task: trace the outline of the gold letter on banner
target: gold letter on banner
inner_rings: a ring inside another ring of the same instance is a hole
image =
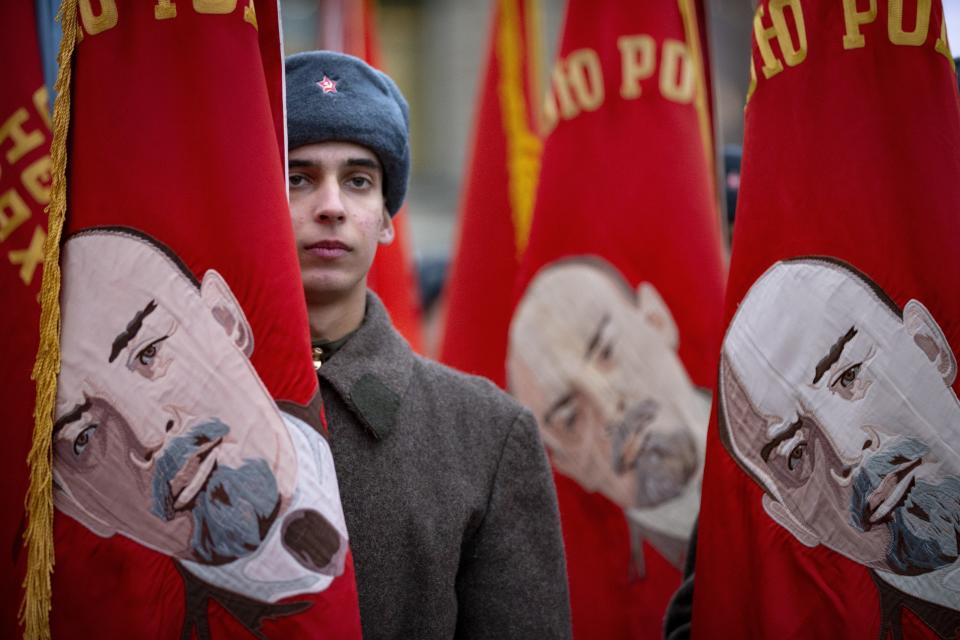
[[[659,83],[660,92],[665,98],[680,103],[688,103],[692,101],[694,92],[694,70],[689,57],[689,52],[684,42],[676,40],[666,39],[663,44]]]
[[[788,66],[793,67],[800,63],[807,57],[807,41],[802,10],[799,0],[771,0],[770,5],[772,20],[777,33],[777,39],[784,59]],[[798,37],[798,46],[795,47],[784,15],[784,8],[790,8]]]
[[[52,179],[51,171],[52,167],[51,156],[45,155],[29,165],[21,174],[21,180],[27,190],[38,204],[44,205],[49,204]]]
[[[929,21],[931,9],[931,0],[916,0],[916,18],[914,30],[906,33],[903,29],[903,0],[888,0],[888,35],[891,42],[898,45],[921,46],[926,40],[929,28]]]
[[[755,37],[760,54],[763,61],[762,72],[764,77],[768,79],[778,74],[783,70],[783,66],[774,54],[770,46],[770,41],[778,35],[775,27],[764,27],[763,23],[764,11],[764,7],[761,3],[757,8],[754,18],[753,24]]]
[[[570,84],[580,106],[587,111],[594,111],[602,105],[604,97],[604,90],[602,72],[598,55],[591,49],[580,49],[571,53],[567,58],[567,68]]]
[[[866,24],[872,23],[877,18],[877,5],[876,0],[868,0],[869,8],[864,11],[857,10],[857,0],[843,0],[843,4],[845,27],[845,34],[843,38],[843,47],[847,50],[865,47],[865,38],[860,32],[860,26]]]
[[[649,78],[653,73],[656,60],[655,42],[650,35],[636,35],[634,36],[622,36],[618,38],[617,42],[621,55],[622,79],[620,91],[621,96],[626,99],[638,98],[642,92],[640,81]]]
[[[155,20],[162,20],[174,18],[177,16],[177,8],[172,0],[158,0],[158,1],[154,8]]]
[[[24,250],[13,250],[8,253],[8,258],[13,265],[20,265],[20,269],[19,274],[24,284],[28,285],[31,283],[36,267],[43,262],[44,252],[43,250],[46,234],[42,227],[38,225],[35,229],[29,247]]]
[[[12,188],[0,195],[0,242],[4,241],[25,221],[30,218],[30,210],[15,189]]]
[[[118,21],[118,16],[117,7],[114,0],[100,0],[101,10],[100,15],[94,15],[90,0],[79,0],[79,6],[82,24],[85,30],[91,35],[96,35],[116,26]]]
[[[12,165],[27,153],[40,146],[45,139],[43,134],[36,130],[27,133],[21,126],[28,120],[28,113],[26,109],[21,107],[0,127],[0,144],[9,138],[13,144],[6,154],[6,161]]]
[[[227,14],[232,12],[236,8],[237,0],[193,0],[193,7],[198,13],[207,14]]]

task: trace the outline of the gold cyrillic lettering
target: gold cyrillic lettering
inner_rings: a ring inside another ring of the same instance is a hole
[[[24,222],[29,219],[31,214],[30,210],[15,188],[10,188],[0,196],[0,242],[4,241]]]
[[[172,0],[158,0],[154,8],[154,15],[156,20],[163,20],[175,18],[177,15],[177,8],[175,4]]]
[[[911,46],[921,46],[926,40],[929,29],[929,22],[931,10],[931,0],[916,0],[916,19],[914,29],[908,32],[903,30],[903,0],[888,0],[888,37],[893,44]]]
[[[804,19],[801,6],[799,0],[770,0],[771,17],[777,33],[777,38],[784,60],[788,66],[793,67],[800,63],[807,57],[807,42]],[[796,47],[794,44],[784,14],[785,8],[790,8],[799,41]]]
[[[49,203],[52,183],[52,175],[51,171],[52,165],[50,155],[45,155],[32,163],[21,173],[21,180],[26,189],[37,203],[41,205],[45,205]]]
[[[6,161],[12,165],[26,154],[40,146],[44,142],[45,138],[42,132],[35,130],[28,133],[21,127],[29,118],[26,108],[21,107],[14,112],[0,128],[0,145],[9,138],[14,145],[6,152]]]
[[[42,227],[38,225],[35,228],[29,247],[24,250],[13,250],[8,253],[8,258],[13,265],[20,265],[20,269],[19,274],[24,284],[29,285],[31,282],[37,266],[43,262],[44,248],[44,244],[46,237],[46,233]]]
[[[116,26],[118,22],[118,12],[115,0],[100,0],[101,12],[97,15],[94,14],[90,0],[79,0],[79,6],[82,24],[85,30],[91,35],[96,35],[112,28]]]
[[[857,0],[843,0],[843,6],[845,26],[845,34],[843,38],[843,47],[847,50],[865,47],[865,38],[860,32],[860,26],[874,22],[877,16],[877,5],[876,0],[868,0],[869,8],[864,11],[857,10]]]
[[[227,14],[234,11],[237,4],[237,0],[193,0],[193,7],[198,13],[207,14]]]
[[[689,103],[693,99],[695,84],[694,70],[689,57],[689,52],[684,42],[668,39],[663,42],[659,82],[660,93],[667,99],[681,103]]]
[[[554,94],[559,107],[560,116],[564,119],[570,119],[579,114],[579,109],[572,96],[570,87],[567,76],[564,70],[566,64],[566,60],[559,60],[554,69],[552,74]]]
[[[604,89],[602,71],[598,55],[592,49],[579,49],[569,54],[566,61],[570,84],[579,106],[588,111],[593,111],[599,108],[603,102],[604,96]]]
[[[621,66],[622,72],[620,95],[625,99],[631,99],[639,97],[642,92],[640,81],[651,77],[655,69],[656,57],[656,48],[653,38],[648,35],[635,35],[618,37],[617,43],[621,56]]]

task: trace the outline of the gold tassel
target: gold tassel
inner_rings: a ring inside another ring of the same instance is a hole
[[[20,609],[20,621],[24,626],[24,638],[28,640],[50,640],[49,616],[51,605],[51,576],[54,560],[53,533],[52,456],[52,430],[57,380],[60,367],[60,318],[59,297],[61,278],[59,264],[60,242],[67,206],[67,162],[71,88],[71,62],[78,35],[77,14],[77,0],[63,0],[58,15],[63,34],[58,57],[59,71],[55,87],[57,93],[53,113],[53,137],[51,145],[52,173],[51,199],[47,206],[48,226],[44,247],[42,283],[40,294],[41,313],[38,350],[32,374],[36,387],[33,442],[28,457],[30,481],[25,503],[28,525],[24,535],[28,556],[23,599]]]

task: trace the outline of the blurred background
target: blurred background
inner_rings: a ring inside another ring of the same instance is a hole
[[[369,12],[366,33],[373,38],[380,67],[396,81],[410,103],[413,168],[406,208],[406,242],[417,273],[421,306],[427,314],[439,297],[454,246],[467,161],[469,157],[495,2],[489,0],[354,0],[280,0],[286,54],[322,47],[363,55],[365,43],[350,42],[351,21],[361,20],[360,13]],[[705,4],[713,101],[718,200],[726,229],[732,228],[738,187],[745,98],[749,79],[748,71],[754,0],[707,0]],[[547,79],[563,25],[565,0],[540,0],[544,56],[541,75]],[[960,0],[943,0],[950,41],[960,38]],[[436,337],[427,335],[423,350],[429,354],[434,351]]]

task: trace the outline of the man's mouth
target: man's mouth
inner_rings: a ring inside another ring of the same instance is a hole
[[[913,460],[906,460],[893,470],[889,472],[867,498],[867,519],[870,525],[876,524],[884,519],[895,509],[903,504],[915,484],[916,471],[923,462],[923,458],[917,458]]]
[[[316,257],[327,259],[331,259],[340,257],[352,251],[348,245],[338,240],[322,240],[305,246],[305,252]]]
[[[188,460],[170,481],[170,494],[173,498],[174,502],[173,506],[175,510],[181,510],[189,504],[204,486],[217,467],[217,458],[213,450],[222,443],[223,438],[216,438],[199,446],[192,454]]]

